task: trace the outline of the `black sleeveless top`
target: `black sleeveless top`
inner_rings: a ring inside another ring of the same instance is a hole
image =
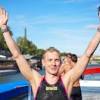
[[[45,79],[44,77],[43,80],[42,80],[40,85],[37,91],[37,94],[35,100],[68,100],[67,93],[66,92],[62,81],[60,77],[58,81],[56,84],[52,85],[48,84]]]

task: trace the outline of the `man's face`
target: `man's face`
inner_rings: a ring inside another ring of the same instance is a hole
[[[58,71],[61,64],[61,61],[58,53],[54,51],[55,52],[47,52],[45,55],[44,60],[43,58],[42,62],[45,67],[47,73],[54,75],[56,75]]]
[[[67,64],[71,64],[71,56],[66,56],[64,60],[64,63]]]

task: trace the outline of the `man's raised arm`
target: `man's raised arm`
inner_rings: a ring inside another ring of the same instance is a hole
[[[31,82],[32,81],[36,81],[33,79],[37,79],[37,77],[40,77],[40,74],[34,70],[32,71],[29,64],[28,63],[24,57],[21,53],[17,45],[14,40],[13,40],[7,27],[8,15],[6,11],[2,8],[0,8],[0,27],[4,36],[6,43],[13,56],[16,61],[21,72],[24,76],[25,78]]]
[[[69,72],[69,77],[70,75],[71,82],[75,82],[81,75],[84,71],[91,57],[95,51],[98,46],[100,42],[100,27],[99,27],[95,35],[90,42],[86,50],[82,56],[80,58],[73,69]]]

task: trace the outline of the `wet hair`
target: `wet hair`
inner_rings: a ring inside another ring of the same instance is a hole
[[[65,56],[71,58],[72,56],[72,54],[70,53],[66,53]]]
[[[42,56],[42,60],[43,59],[45,58],[45,54],[48,52],[57,52],[60,58],[60,51],[54,47],[49,47],[49,48],[45,50]]]
[[[71,56],[71,60],[76,63],[78,59],[78,58],[76,54],[72,54]]]

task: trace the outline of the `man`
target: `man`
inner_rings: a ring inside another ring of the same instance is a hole
[[[67,53],[64,55],[64,59],[63,59],[61,67],[59,69],[58,75],[63,75],[67,72],[72,68],[71,61],[72,61],[71,58],[72,54],[71,53]]]
[[[77,62],[78,58],[77,59],[77,55],[71,53],[67,53],[65,56],[64,63],[63,61],[62,65],[59,70],[58,75],[61,76],[59,75],[64,75],[65,74],[73,68]],[[71,94],[71,100],[82,100],[82,96],[81,91],[79,80],[81,78],[77,79],[77,80],[73,85],[72,91]]]
[[[82,95],[79,81],[82,76],[81,74],[81,77],[78,79],[77,80],[73,85],[72,91],[71,94],[71,99],[74,100],[82,100]],[[72,69],[74,67],[77,62],[78,59],[77,56],[78,55],[72,54],[71,58],[72,62],[71,60]]]
[[[45,65],[45,77],[41,76],[37,71],[31,69],[30,66],[24,57],[21,53],[18,47],[12,38],[9,31],[7,27],[8,15],[6,11],[4,9],[0,8],[0,27],[3,33],[5,40],[7,44],[7,45],[16,61],[21,72],[24,76],[30,83],[32,87],[32,92],[33,90],[35,100],[68,100],[70,97],[71,92],[73,84],[81,75],[84,71],[89,60],[98,45],[99,45],[100,41],[100,30],[97,31],[97,32],[91,41],[88,47],[85,52],[79,60],[73,69],[72,69],[63,76],[60,78],[57,74],[61,65],[60,59],[60,55],[59,51],[54,48],[51,48],[46,51],[43,56],[42,63],[44,67]]]

